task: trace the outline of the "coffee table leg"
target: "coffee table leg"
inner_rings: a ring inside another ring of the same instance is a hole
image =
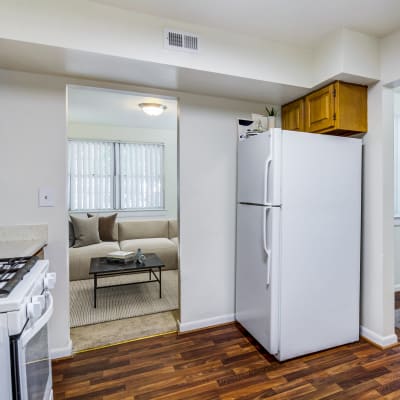
[[[97,274],[94,274],[94,308],[96,308],[97,298],[97,292],[96,294],[97,288]]]
[[[162,295],[162,286],[161,281],[162,283],[161,276],[161,267],[159,267],[159,296],[161,299]]]

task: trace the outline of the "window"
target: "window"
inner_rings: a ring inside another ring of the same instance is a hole
[[[164,145],[155,143],[148,144],[144,143],[112,142],[106,141],[69,140],[69,207],[70,211],[91,210],[141,210],[164,209]]]

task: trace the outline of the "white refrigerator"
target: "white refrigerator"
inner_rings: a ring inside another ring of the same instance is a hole
[[[249,137],[238,143],[237,241],[236,250],[236,320],[271,354],[280,361],[359,340],[360,257],[362,139],[340,137],[272,129],[264,133]]]

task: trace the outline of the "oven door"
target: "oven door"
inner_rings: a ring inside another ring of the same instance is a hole
[[[53,299],[50,292],[46,292],[45,296],[46,300],[46,306],[41,316],[36,320],[28,323],[20,335],[10,338],[11,342],[13,386],[13,400],[47,400],[52,398],[52,383],[51,362],[49,357],[48,340],[48,323],[53,312]]]

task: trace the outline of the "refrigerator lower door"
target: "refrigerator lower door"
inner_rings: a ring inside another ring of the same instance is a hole
[[[280,129],[272,129],[267,132],[259,134],[239,142],[238,147],[238,203],[247,203],[265,205],[280,205],[280,166],[281,162],[280,151],[281,138],[282,134]]]
[[[278,275],[275,267],[279,264],[279,225],[280,209],[276,207],[269,207],[239,204],[237,208],[237,243],[236,266],[236,320],[270,353],[275,355],[278,351],[278,306],[277,301]]]

